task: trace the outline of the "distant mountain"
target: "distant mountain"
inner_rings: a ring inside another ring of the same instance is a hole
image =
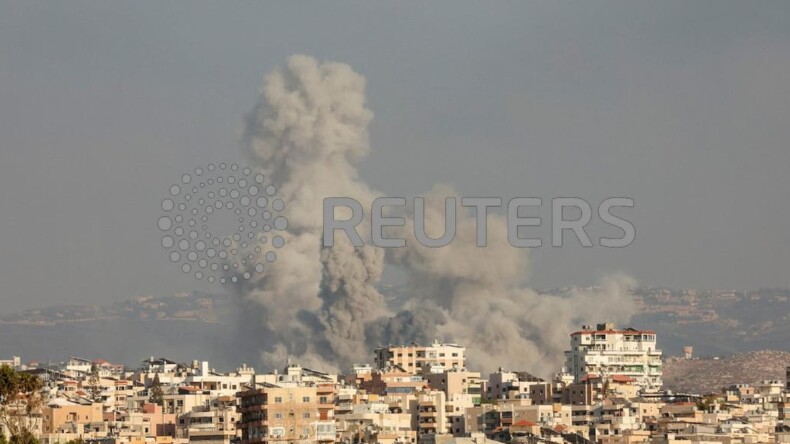
[[[236,338],[255,336],[241,321],[237,305],[225,294],[193,293],[167,297],[145,296],[103,306],[57,306],[0,315],[0,356],[20,355],[26,360],[61,360],[70,355],[105,358],[115,362],[134,365],[151,354],[166,355],[176,360],[207,359],[219,365],[223,362],[233,365],[244,362],[254,365],[259,363],[259,351],[252,347],[239,347]],[[732,354],[767,349],[789,351],[790,325],[790,289],[762,289],[748,292],[681,290],[662,288],[640,288],[632,292],[640,311],[632,319],[630,326],[655,330],[665,356],[680,356],[683,346],[693,346],[695,356],[728,356]],[[384,286],[380,289],[388,301],[402,298],[406,291],[404,287]]]
[[[720,392],[722,388],[728,387],[737,383],[754,383],[766,380],[778,380],[785,383],[786,369],[790,364],[790,352],[782,351],[766,351],[735,354],[727,358],[680,359],[674,358],[666,361],[664,367],[664,383],[665,387],[679,393],[689,392],[702,393]]]
[[[52,326],[70,323],[117,320],[191,320],[212,323],[218,322],[226,297],[219,295],[199,292],[190,294],[185,293],[169,297],[142,296],[104,306],[98,305],[71,305],[53,306],[41,309],[28,310],[0,316],[0,324]]]
[[[659,345],[666,355],[681,355],[683,346],[693,346],[697,356],[725,356],[735,353],[767,349],[790,350],[790,289],[763,289],[745,292],[727,290],[709,291],[687,290],[675,290],[664,288],[642,288],[634,291],[640,313],[632,318],[631,325],[654,330],[658,333]]]

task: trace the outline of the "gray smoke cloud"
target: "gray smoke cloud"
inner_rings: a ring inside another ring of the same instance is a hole
[[[475,219],[468,213],[459,218],[455,241],[445,248],[424,248],[414,239],[411,212],[404,214],[408,222],[400,234],[407,238],[407,248],[384,250],[370,246],[355,248],[341,235],[333,248],[321,248],[323,198],[335,196],[353,197],[367,209],[378,193],[359,179],[355,165],[371,150],[367,128],[373,116],[365,102],[365,79],[343,63],[320,63],[310,57],[299,55],[289,58],[286,65],[266,76],[257,106],[247,118],[242,144],[250,161],[265,172],[287,204],[285,212],[289,221],[286,245],[279,254],[276,265],[263,272],[258,280],[237,289],[244,304],[258,318],[255,324],[264,365],[279,366],[289,356],[308,366],[345,371],[352,362],[370,362],[371,347],[391,343],[426,342],[435,338],[467,345],[470,366],[488,371],[500,365],[547,374],[559,368],[569,332],[583,322],[606,320],[625,323],[634,311],[627,289],[635,284],[629,277],[610,276],[593,289],[572,289],[561,295],[538,294],[526,286],[529,266],[527,250],[512,248],[507,242],[506,222],[496,214],[488,217],[489,246],[482,248],[475,245]],[[386,263],[404,269],[410,295],[388,306],[377,287]],[[444,219],[443,197],[455,194],[449,187],[437,187],[428,194],[425,222],[427,233],[436,238],[443,233]],[[363,229],[371,225],[365,221],[359,226],[362,237],[370,237]]]

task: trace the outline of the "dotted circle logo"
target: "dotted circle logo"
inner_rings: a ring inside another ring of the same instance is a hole
[[[192,274],[196,279],[223,284],[249,280],[257,273],[263,273],[267,263],[275,262],[278,250],[285,245],[285,239],[278,233],[287,229],[288,219],[280,214],[285,209],[285,202],[276,196],[276,186],[266,183],[264,175],[237,164],[219,163],[196,168],[193,173],[183,174],[180,181],[170,187],[169,196],[161,201],[162,216],[157,221],[158,228],[164,233],[161,239],[161,246],[169,251],[169,261],[179,264],[181,272]],[[230,214],[239,225],[233,233],[215,233],[211,228],[212,218],[222,212]]]

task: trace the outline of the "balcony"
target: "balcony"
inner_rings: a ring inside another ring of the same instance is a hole
[[[331,385],[318,385],[316,388],[316,392],[320,395],[325,395],[334,393],[334,387]]]

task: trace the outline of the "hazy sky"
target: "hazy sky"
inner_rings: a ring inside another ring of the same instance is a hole
[[[372,154],[359,168],[371,185],[389,195],[418,195],[437,183],[452,184],[465,196],[581,196],[595,202],[609,196],[632,196],[637,206],[627,214],[638,230],[635,244],[625,249],[567,247],[534,249],[531,283],[537,287],[590,284],[606,273],[624,272],[645,284],[706,288],[790,286],[790,1],[539,2],[331,2],[26,2],[0,2],[0,312],[59,303],[99,303],[145,294],[165,295],[204,287],[175,269],[160,246],[156,222],[162,197],[183,172],[211,161],[240,159],[238,140],[243,118],[254,106],[263,75],[297,52],[349,64],[368,79],[369,106],[375,114],[371,129]]]

